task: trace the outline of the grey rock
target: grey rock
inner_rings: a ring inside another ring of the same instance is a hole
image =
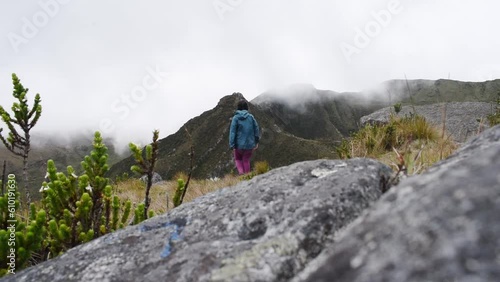
[[[448,133],[450,133],[454,140],[458,142],[463,142],[480,132],[485,128],[489,127],[485,119],[487,115],[492,113],[492,104],[484,102],[452,102],[446,104],[446,112],[445,127]],[[427,121],[436,126],[442,126],[442,121],[444,103],[415,106],[403,106],[399,116],[404,116],[414,112],[426,118]],[[363,117],[360,120],[362,126],[369,124],[384,124],[388,122],[390,114],[394,111],[392,107],[386,107],[371,114]]]
[[[305,281],[465,281],[498,281],[500,274],[500,125],[487,131],[467,144],[452,156],[446,160],[433,166],[427,173],[407,179],[387,193],[362,216],[338,235],[335,244],[328,247],[299,274],[295,277],[294,282]]]
[[[157,173],[155,172],[153,172],[152,184],[156,184],[159,183],[163,181],[162,177]],[[142,179],[140,180],[146,183],[147,181],[147,175],[143,175],[140,179]]]
[[[286,281],[292,278],[333,241],[334,234],[356,218],[365,209],[375,202],[387,188],[387,180],[392,172],[390,168],[373,160],[355,159],[347,161],[333,160],[321,160],[304,162],[273,170],[246,182],[201,197],[190,203],[184,204],[166,214],[155,217],[143,223],[102,237],[72,249],[59,257],[28,269],[14,276],[5,278],[5,281],[202,281]]]

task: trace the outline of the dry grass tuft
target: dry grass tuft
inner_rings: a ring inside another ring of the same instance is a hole
[[[151,203],[149,208],[157,214],[161,214],[166,212],[174,207],[172,200],[177,186],[177,179],[187,177],[185,174],[177,173],[174,178],[175,180],[161,182],[153,185],[150,191]],[[190,202],[196,198],[225,187],[236,185],[240,181],[238,176],[227,175],[223,178],[215,180],[197,180],[191,179],[191,181],[185,196],[183,203]],[[137,179],[130,179],[119,183],[114,188],[117,194],[122,201],[130,200],[133,204],[134,208],[138,204],[144,201],[145,189],[145,184],[141,181]]]
[[[256,161],[254,165],[254,171],[256,175],[264,174],[265,173],[269,171],[270,169],[269,163],[266,161]]]

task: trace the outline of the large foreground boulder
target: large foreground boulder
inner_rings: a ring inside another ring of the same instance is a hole
[[[292,281],[350,281],[499,281],[500,277],[500,125],[487,131],[469,143],[448,159],[436,165],[425,174],[409,178],[386,194],[362,216],[341,233],[335,243],[325,250],[314,260]]]
[[[248,181],[199,198],[193,202],[185,204],[164,215],[158,216],[141,224],[107,235],[71,250],[59,257],[26,270],[14,276],[6,277],[7,281],[288,281],[298,273],[328,245],[332,244],[334,234],[360,215],[362,211],[376,201],[387,188],[387,181],[391,173],[390,168],[373,160],[355,159],[347,161],[323,160],[304,162],[277,169]]]

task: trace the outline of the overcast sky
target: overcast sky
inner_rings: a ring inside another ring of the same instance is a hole
[[[114,1],[53,0],[23,1],[5,0],[0,2],[0,104],[7,108],[13,103],[11,73],[16,72],[26,87],[30,88],[30,102],[37,92],[42,96],[43,114],[35,131],[40,132],[61,132],[64,137],[79,132],[101,130],[105,136],[118,138],[121,144],[150,140],[152,129],[159,129],[163,138],[173,133],[188,120],[215,106],[220,98],[234,92],[242,92],[249,100],[267,90],[295,83],[312,83],[316,88],[340,91],[358,91],[372,87],[386,80],[406,77],[431,79],[448,78],[469,81],[482,81],[500,77],[500,39],[498,35],[500,2],[493,0],[443,0],[439,1],[421,0],[182,0]]]

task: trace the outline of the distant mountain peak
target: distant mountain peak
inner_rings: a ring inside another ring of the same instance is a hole
[[[222,97],[219,101],[217,106],[221,106],[225,107],[227,106],[232,107],[236,107],[237,103],[241,100],[246,99],[243,95],[243,94],[238,92],[234,92],[233,94]]]

